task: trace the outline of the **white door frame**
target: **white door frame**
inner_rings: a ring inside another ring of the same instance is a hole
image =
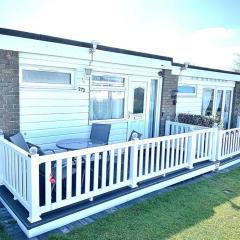
[[[141,76],[137,77],[138,76],[131,76],[133,77],[129,77],[129,81],[128,102],[128,122],[130,121],[134,121],[129,114],[129,110],[132,110],[133,104],[133,91],[132,87],[133,87],[132,83],[135,82],[142,82],[147,85],[146,86],[146,90],[144,98],[145,98],[144,114],[143,118],[145,119],[144,134],[147,138],[148,137],[149,119],[150,101],[150,86],[151,80],[157,80],[157,85],[156,106],[155,114],[154,131],[154,137],[158,137],[159,136],[160,128],[160,124],[161,116],[160,118],[161,110],[161,105],[162,85],[162,77],[145,77]],[[130,130],[128,126],[127,132],[127,136],[129,136],[130,132]]]
[[[133,76],[129,78],[129,82],[128,101],[128,112],[127,117],[128,115],[128,121],[127,138],[128,138],[132,130],[129,126],[131,122],[136,121],[144,121],[143,137],[147,136],[146,135],[146,131],[148,130],[147,125],[148,127],[148,122],[147,113],[149,106],[148,100],[149,96],[149,83],[147,79],[143,77],[140,76],[138,77]],[[143,113],[137,114],[133,114],[133,108],[134,92],[134,88],[138,86],[138,84],[145,89],[144,94],[144,100]]]

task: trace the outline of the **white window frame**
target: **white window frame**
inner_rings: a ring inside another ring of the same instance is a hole
[[[120,74],[115,73],[101,72],[93,72],[90,78],[89,105],[89,124],[96,123],[105,123],[122,122],[126,122],[127,120],[127,112],[128,94],[127,90],[128,82],[129,81],[128,76]],[[91,120],[90,117],[90,107],[91,95],[90,97],[91,91],[118,91],[124,92],[124,114],[123,118],[115,119],[93,120]],[[114,87],[112,86],[97,86],[92,84],[92,75],[99,76],[109,76],[123,78],[124,80],[124,85],[123,87],[119,86]]]
[[[193,87],[195,90],[195,92],[193,93],[184,93],[178,92],[177,95],[180,96],[196,97],[197,93],[197,85],[189,84],[185,83],[187,84],[182,83],[184,84],[179,84],[178,87],[185,86]]]
[[[228,128],[230,128],[231,119],[232,111],[233,92],[234,89],[229,87],[211,86],[207,86],[202,89],[202,96],[203,98],[203,93],[204,89],[210,89],[214,91],[214,95],[213,104],[212,114],[211,117],[215,117],[216,113],[217,96],[217,92],[220,90],[223,91],[223,96],[222,103],[223,103],[221,111],[221,121],[225,120],[224,119],[224,109],[225,103],[226,91],[230,91],[231,93],[230,106],[229,111]],[[202,108],[202,105],[201,106]]]
[[[29,87],[34,88],[53,89],[74,89],[76,88],[76,84],[75,77],[74,69],[58,67],[45,66],[33,65],[21,65],[19,71],[20,87],[24,87],[29,88]],[[60,84],[42,83],[24,82],[23,79],[23,70],[34,70],[39,71],[52,72],[65,73],[70,74],[71,79],[70,80],[71,83],[69,84]]]

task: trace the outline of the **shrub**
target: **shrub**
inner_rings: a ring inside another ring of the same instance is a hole
[[[185,113],[180,113],[177,118],[178,120],[178,122],[183,123],[194,125],[202,126],[207,127],[213,127],[215,123],[219,124],[218,123],[214,118],[205,116],[198,115]]]

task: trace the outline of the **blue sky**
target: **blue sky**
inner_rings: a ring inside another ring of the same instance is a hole
[[[106,45],[169,56],[174,58],[174,60],[182,62],[187,61],[193,64],[204,66],[231,69],[235,53],[240,53],[240,19],[239,15],[240,1],[236,0],[133,0],[90,0],[86,1],[76,0],[20,0],[0,0],[0,27],[10,28],[39,33],[57,36],[89,42],[94,39],[98,40],[102,45]]]

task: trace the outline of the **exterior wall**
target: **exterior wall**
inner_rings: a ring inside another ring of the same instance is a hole
[[[233,90],[235,84],[234,81],[226,81],[218,79],[201,78],[195,77],[184,76],[180,76],[179,79],[179,85],[183,84],[184,85],[191,85],[196,87],[196,95],[194,96],[186,96],[179,94],[178,95],[177,101],[176,114],[182,113],[186,113],[195,114],[201,115],[202,103],[202,99],[203,89],[206,88],[220,89],[229,90]]]
[[[233,127],[237,127],[237,119],[239,115],[240,117],[240,82],[236,82],[235,89],[234,88],[233,102],[232,119],[231,126]]]
[[[20,129],[27,141],[37,144],[43,147],[55,147],[56,141],[68,138],[88,138],[91,130],[91,124],[89,121],[89,78],[85,74],[84,68],[88,65],[88,61],[81,59],[74,59],[63,57],[49,56],[36,54],[20,53]],[[64,69],[72,71],[74,75],[74,86],[68,89],[64,88],[54,87],[27,85],[21,82],[21,70],[27,67],[35,67],[48,70],[59,69]],[[129,83],[133,80],[139,79],[141,81],[149,80],[159,78],[158,73],[158,69],[147,73],[148,68],[116,64],[112,63],[108,64],[101,62],[94,61],[91,66],[98,72],[106,72],[111,75],[118,74],[125,76]],[[125,142],[128,138],[128,129],[130,126],[128,116],[128,104],[126,106],[126,119],[120,120],[110,120],[107,122],[111,123],[111,129],[109,143]],[[126,102],[129,102],[129,90],[126,90]],[[86,89],[84,92],[78,91],[78,87]],[[146,128],[148,126],[146,121]]]
[[[14,134],[19,131],[19,56],[17,51],[0,50],[0,127],[4,132],[5,136],[8,136]]]
[[[161,111],[160,130],[160,135],[164,135],[165,129],[165,124],[166,120],[174,120],[176,115],[176,105],[173,104],[173,99],[171,99],[172,91],[177,90],[178,84],[178,77],[177,75],[173,75],[171,74],[171,70],[165,70],[167,69],[163,70],[163,83],[162,88],[161,107]]]

